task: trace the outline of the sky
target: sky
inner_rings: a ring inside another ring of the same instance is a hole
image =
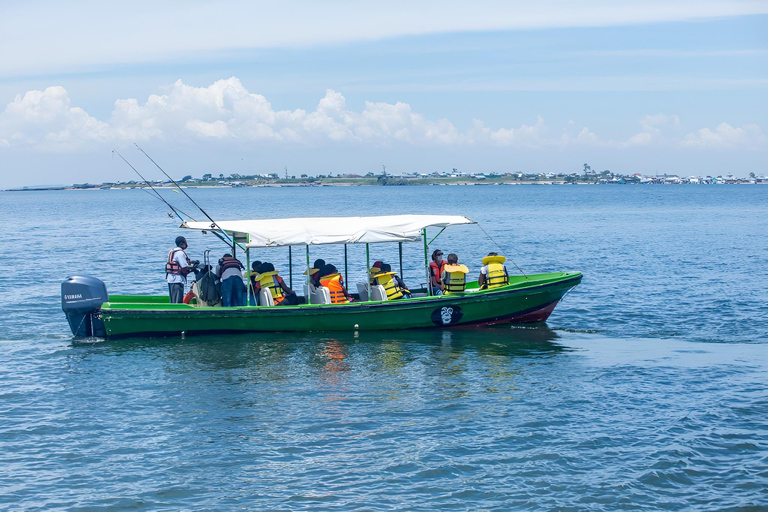
[[[6,0],[0,4],[0,188],[136,180],[133,170],[112,155],[113,148],[153,179],[162,176],[132,144],[137,143],[173,176],[270,173],[309,174],[379,172],[385,164],[388,173],[445,171],[454,168],[467,172],[576,172],[587,162],[594,169],[623,173],[702,175],[768,174],[768,1],[647,1],[605,0],[360,2],[201,2],[51,2]]]

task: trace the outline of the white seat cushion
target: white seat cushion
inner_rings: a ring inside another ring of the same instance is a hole
[[[359,296],[359,300],[362,301],[368,301],[369,299],[369,294],[368,287],[367,283],[360,282],[356,283],[356,284]]]
[[[265,307],[274,307],[274,302],[271,293],[267,288],[260,290],[259,297],[259,305]]]
[[[384,301],[388,300],[387,295],[385,289],[382,285],[375,285],[371,287],[371,301]]]

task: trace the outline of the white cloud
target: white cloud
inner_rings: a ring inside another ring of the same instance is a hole
[[[720,123],[714,131],[708,128],[699,129],[697,132],[686,135],[679,145],[685,147],[741,149],[757,149],[765,147],[767,140],[766,136],[758,126],[754,124],[749,124],[742,127],[734,127],[726,123]]]
[[[275,110],[265,96],[249,92],[236,77],[218,81],[207,87],[194,87],[177,80],[162,94],[149,96],[143,104],[135,99],[117,99],[108,122],[100,121],[78,107],[72,107],[66,90],[62,87],[50,87],[43,91],[30,91],[15,98],[0,115],[0,147],[18,147],[50,152],[81,151],[156,139],[172,144],[205,140],[212,144],[224,142],[231,144],[278,144],[288,148],[334,144],[380,147],[403,145],[421,147],[472,146],[530,148],[577,146],[598,146],[620,148],[655,145],[712,148],[756,148],[766,146],[766,137],[757,125],[748,125],[738,128],[722,122],[714,131],[707,127],[682,137],[678,135],[681,123],[679,117],[660,114],[646,116],[639,120],[642,131],[626,140],[602,139],[586,127],[574,132],[575,123],[569,120],[565,131],[560,137],[549,136],[549,127],[541,116],[534,123],[512,128],[492,129],[477,119],[468,131],[461,131],[448,119],[431,120],[416,112],[406,103],[367,102],[361,111],[350,110],[342,94],[329,89],[313,111],[297,110]]]
[[[31,146],[44,151],[63,151],[81,149],[91,144],[107,141],[109,126],[86,113],[82,108],[70,106],[70,98],[62,86],[49,87],[43,91],[29,91],[22,96],[18,94],[0,116],[0,146]]]

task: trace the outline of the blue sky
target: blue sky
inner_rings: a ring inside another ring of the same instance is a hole
[[[0,10],[0,188],[51,183],[95,182],[131,179],[130,170],[114,164],[110,149],[124,149],[129,160],[139,161],[130,143],[138,142],[176,174],[275,172],[287,165],[291,173],[374,172],[386,164],[391,171],[433,171],[456,167],[469,171],[573,171],[586,161],[596,168],[625,172],[697,174],[767,174],[768,170],[768,2],[652,2],[561,1],[537,3],[484,1],[465,5],[453,2],[391,3],[386,7],[334,1],[320,6],[294,1],[278,8],[256,3],[221,2],[214,9],[206,2],[135,4],[129,9],[77,1],[65,7],[43,2],[8,2]]]

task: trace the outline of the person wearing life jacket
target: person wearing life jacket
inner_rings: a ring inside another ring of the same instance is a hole
[[[326,264],[320,269],[319,273],[321,277],[319,278],[320,284],[329,290],[332,304],[343,304],[351,302],[354,300],[349,294],[346,288],[345,288],[343,279],[336,267],[330,264]]]
[[[262,262],[257,260],[251,263],[251,270],[244,273],[243,277],[247,280],[248,284],[248,290],[249,300],[248,305],[253,306],[258,306],[258,299],[254,292],[256,288],[256,284],[258,281],[258,270],[262,263]]]
[[[387,295],[387,300],[395,300],[403,298],[411,298],[411,293],[404,283],[402,279],[391,269],[391,265],[385,263],[381,265],[381,270],[373,279],[373,285],[379,285],[383,286]]]
[[[446,294],[457,293],[463,293],[466,285],[466,275],[469,271],[465,265],[459,264],[457,255],[452,253],[447,256],[447,264],[444,268],[442,276]]]
[[[254,292],[257,298],[260,294],[262,289],[269,289],[274,305],[298,305],[298,298],[296,294],[284,281],[282,277],[280,277],[273,264],[269,262],[263,262],[258,268],[258,273],[257,280],[254,286]]]
[[[383,262],[381,261],[376,261],[369,270],[368,277],[369,285],[373,285],[376,275],[382,272],[382,268]]]
[[[437,249],[432,254],[432,260],[429,264],[430,278],[431,295],[435,296],[438,295],[443,295],[445,288],[442,278],[444,267],[448,264],[442,259],[443,253],[441,250]]]
[[[316,259],[312,266],[308,270],[303,273],[305,275],[309,274],[310,278],[310,282],[312,286],[316,288],[320,286],[319,277],[320,279],[320,271],[325,265],[325,261],[322,259]]]
[[[245,306],[246,291],[241,272],[244,268],[241,262],[235,258],[230,254],[225,254],[218,262],[216,274],[221,284],[222,303],[224,307],[234,307]]]
[[[478,283],[481,289],[491,289],[510,284],[507,269],[503,264],[505,261],[505,256],[499,256],[496,252],[491,252],[481,260],[483,265],[478,279]]]
[[[165,266],[166,278],[169,290],[170,303],[182,303],[184,298],[184,290],[187,279],[186,275],[195,270],[199,262],[193,262],[188,256],[185,251],[188,247],[186,239],[182,236],[178,236],[175,240],[176,247],[168,252]]]

